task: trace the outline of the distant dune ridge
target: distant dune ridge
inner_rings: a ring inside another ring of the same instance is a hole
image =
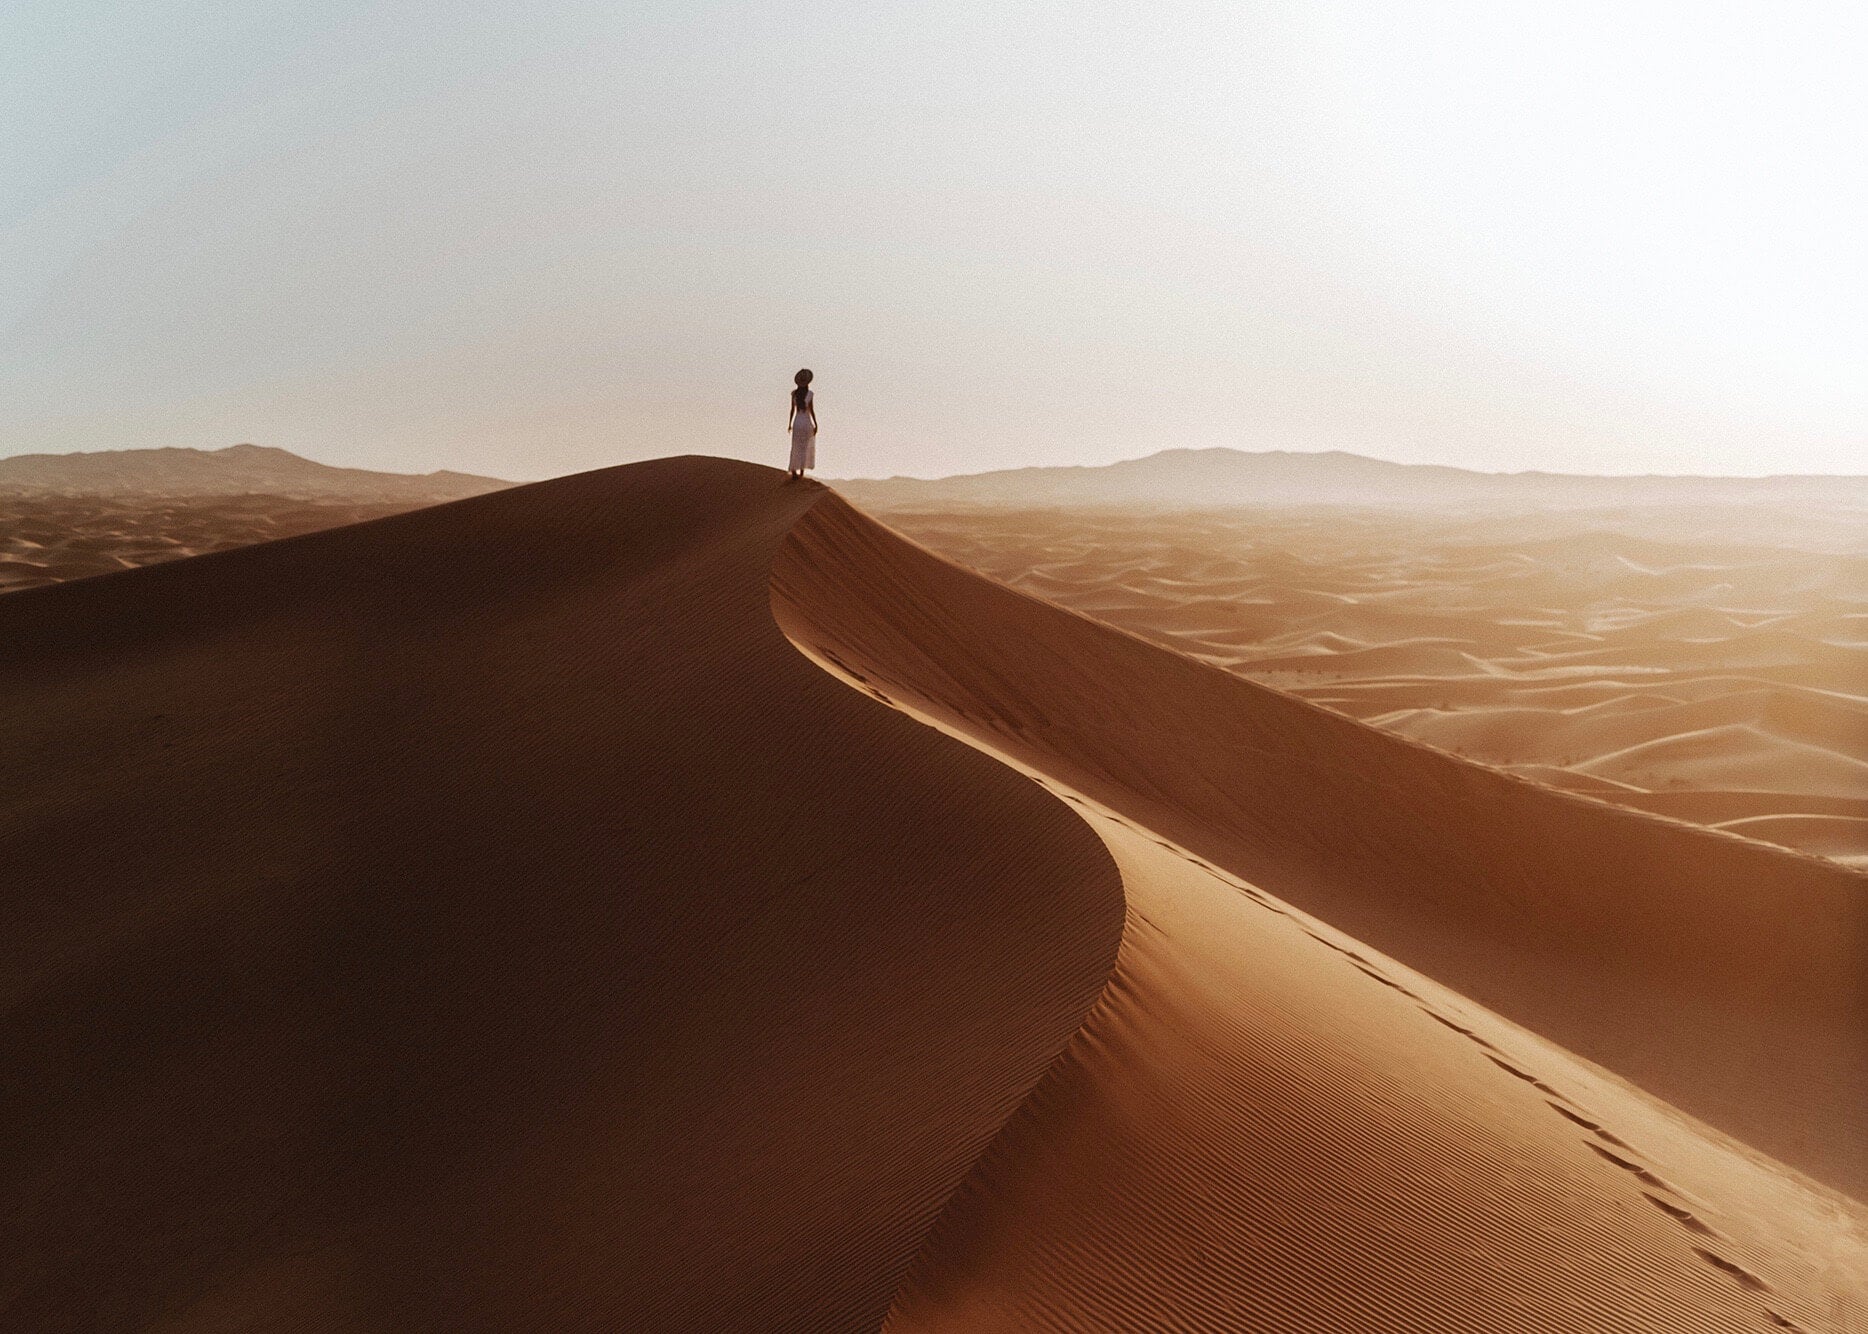
[[[409,498],[431,503],[480,494],[512,485],[506,481],[443,470],[423,475],[397,474],[324,465],[282,449],[248,443],[218,449],[162,448],[0,456],[0,489],[90,495],[276,495],[300,498],[340,498],[355,501]]]
[[[0,593],[123,570],[363,521],[504,488],[511,483],[446,471],[417,476],[330,467],[280,449],[244,444],[217,450],[177,448],[0,457]]]
[[[919,541],[996,578],[1246,677],[1539,782],[1868,866],[1868,554],[1836,548],[1835,534],[1812,533],[1805,515],[1736,505],[1690,517],[1639,510],[1474,515],[1311,506],[1172,511],[1129,508],[887,510],[890,522]]]
[[[1436,465],[1401,464],[1345,452],[1248,451],[1210,448],[1165,450],[1143,458],[1101,466],[1023,468],[930,480],[902,477],[837,481],[837,490],[858,504],[891,507],[1148,505],[1178,508],[1274,504],[1583,507],[1663,504],[1673,506],[1737,501],[1789,504],[1807,503],[1868,509],[1868,476],[1789,475],[1757,478],[1686,476],[1596,476],[1538,472],[1488,473]]]
[[[21,757],[0,822],[10,932],[0,948],[12,1079],[0,1090],[0,1328],[220,1330],[1297,1330],[1557,1334],[1868,1330],[1868,1124],[1868,878],[1828,861],[1547,789],[1350,719],[1015,590],[936,556],[822,488],[751,464],[683,457],[571,477],[355,526],[0,598],[0,753]]]

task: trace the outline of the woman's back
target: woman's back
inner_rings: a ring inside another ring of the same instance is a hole
[[[795,387],[791,395],[791,411],[789,424],[792,438],[788,471],[792,476],[802,476],[804,472],[815,466],[815,439],[817,428],[814,407],[814,395],[810,385],[813,373],[808,370],[800,370],[794,378]]]

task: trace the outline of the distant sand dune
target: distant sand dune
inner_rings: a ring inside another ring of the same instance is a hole
[[[1720,822],[1716,827],[1768,842],[1815,851],[1860,865],[1868,861],[1859,851],[1868,841],[1868,817],[1813,814],[1771,814]]]
[[[1835,1190],[1868,1186],[1868,911],[1861,876],[1829,861],[1548,790],[1244,680],[946,563],[816,486],[745,464],[687,458],[601,471],[361,525],[0,598],[0,753],[25,757],[0,823],[11,931],[0,946],[11,1079],[0,1092],[0,1327],[28,1330],[855,1330],[1862,1331],[1868,1327],[1868,1210]]]
[[[145,495],[74,495],[0,491],[0,593],[8,593],[366,521],[454,498],[437,494],[390,499],[333,498],[315,502],[268,494],[180,497]]]
[[[1236,1328],[1486,1330],[1809,1328],[1861,1307],[1865,1214],[1475,1004],[1472,992],[1612,1067],[1842,1183],[1859,1185],[1867,906],[1859,877],[1767,848],[1560,797],[1371,731],[972,578],[831,499],[801,521],[778,557],[773,604],[788,633],[831,670],[1020,766],[1079,807],[1122,866],[1130,918],[1116,975],[1076,1041],[1000,1137],[945,1215],[892,1310],[889,1330]],[[1395,961],[1397,955],[1459,984],[1464,996]]]
[[[995,577],[1198,658],[1382,726],[1562,789],[1613,796],[1776,793],[1767,814],[1825,814],[1825,800],[1868,796],[1868,638],[1861,609],[1868,559],[1827,546],[1801,548],[1802,520],[1771,510],[1478,515],[1364,511],[1313,506],[1222,511],[907,509],[884,514],[910,536]],[[1868,856],[1868,843],[1850,843],[1848,828],[1783,820],[1738,829],[1846,861]],[[1701,804],[1672,802],[1667,812],[1696,820]],[[1765,531],[1780,533],[1784,546],[1760,544]]]
[[[1684,776],[1696,787],[1731,790],[1784,790],[1826,796],[1868,799],[1868,764],[1817,746],[1794,743],[1747,725],[1731,724],[1683,732],[1611,752],[1577,766],[1583,772],[1652,781],[1656,775]]]

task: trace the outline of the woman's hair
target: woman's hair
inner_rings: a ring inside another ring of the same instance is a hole
[[[806,395],[808,391],[808,387],[813,378],[813,372],[808,369],[800,369],[794,377],[795,388],[792,394],[792,399],[795,409],[804,410],[806,406]]]

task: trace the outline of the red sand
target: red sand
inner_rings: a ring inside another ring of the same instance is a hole
[[[19,1053],[0,1108],[7,1213],[0,1327],[26,1329],[864,1330],[1176,1330],[1868,1330],[1868,1211],[1835,1190],[1864,1186],[1868,944],[1863,878],[1835,864],[1557,792],[1437,752],[1191,660],[945,564],[821,490],[748,465],[681,458],[549,482],[374,523],[0,598],[0,748],[24,759],[0,823],[8,902],[6,1050]]]
[[[1868,622],[1859,604],[1868,569],[1856,522],[1852,550],[1838,550],[1834,523],[1808,514],[1733,503],[1723,508],[1485,514],[1308,506],[1166,512],[1143,509],[884,511],[883,518],[919,542],[993,577],[1234,672],[1433,745],[1542,782],[1868,867]]]
[[[1108,976],[1121,924],[1120,888],[1109,854],[1078,818],[1002,765],[846,689],[799,656],[771,621],[765,582],[775,545],[820,492],[746,465],[682,459],[569,479],[354,527],[0,599],[0,752],[16,758],[0,839],[6,877],[4,1163],[4,1329],[533,1330],[874,1328],[946,1196],[1077,1026]]]

